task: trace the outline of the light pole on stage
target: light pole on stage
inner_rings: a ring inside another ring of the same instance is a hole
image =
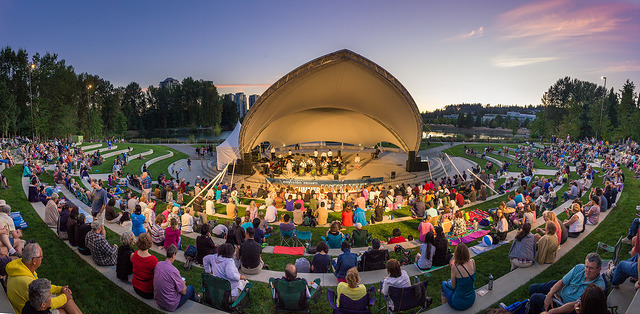
[[[32,140],[35,140],[34,119],[33,112],[33,107],[32,88],[32,83],[31,72],[35,69],[36,65],[32,62],[29,67],[29,88],[30,102],[31,120]]]
[[[599,130],[601,131],[601,135],[603,134],[602,129],[603,110],[604,99],[605,99],[607,93],[606,86],[606,79],[608,79],[604,76],[603,76],[600,78],[604,80],[604,94],[601,103],[601,108],[600,123]],[[597,131],[596,133],[596,140],[598,140]]]

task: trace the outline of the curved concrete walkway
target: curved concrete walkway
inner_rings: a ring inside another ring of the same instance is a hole
[[[156,157],[146,162],[146,163],[141,166],[140,171],[142,174],[142,169],[143,169],[145,164],[146,164],[148,168],[151,164],[152,164],[161,160],[172,157],[173,156],[173,152],[172,151],[168,151],[170,152],[166,154],[161,156]]]
[[[107,147],[102,148],[90,151],[83,152],[85,153],[83,154],[90,155],[97,151],[101,153],[105,151],[112,151],[116,149],[119,146],[115,145],[110,148],[112,149],[110,149]]]

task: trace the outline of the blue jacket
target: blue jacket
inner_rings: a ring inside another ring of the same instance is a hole
[[[367,225],[367,221],[366,214],[364,210],[358,207],[354,212],[354,225],[355,223],[359,223],[363,226],[365,226]]]
[[[357,266],[357,255],[350,252],[350,249],[346,249],[343,254],[339,255],[337,259],[337,263],[334,264],[335,271],[334,273],[336,277],[340,279],[345,279],[347,271],[353,267]]]

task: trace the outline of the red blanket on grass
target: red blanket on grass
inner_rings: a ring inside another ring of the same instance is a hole
[[[293,247],[279,246],[275,246],[274,249],[273,253],[275,254],[296,255],[304,255],[304,251],[305,251],[304,247]]]

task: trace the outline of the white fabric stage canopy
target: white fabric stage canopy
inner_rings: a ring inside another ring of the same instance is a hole
[[[397,79],[377,64],[349,50],[341,50],[313,60],[301,66],[284,76],[263,93],[245,118],[240,134],[238,144],[242,153],[247,153],[262,142],[268,142],[276,148],[305,142],[328,141],[352,144],[358,146],[371,147],[380,142],[389,142],[395,144],[406,152],[419,150],[421,138],[422,122],[419,111],[412,97]]]
[[[216,147],[217,159],[217,169],[222,170],[228,163],[232,163],[233,161],[241,158],[239,147],[239,136],[242,125],[239,121],[232,132],[225,141]]]

